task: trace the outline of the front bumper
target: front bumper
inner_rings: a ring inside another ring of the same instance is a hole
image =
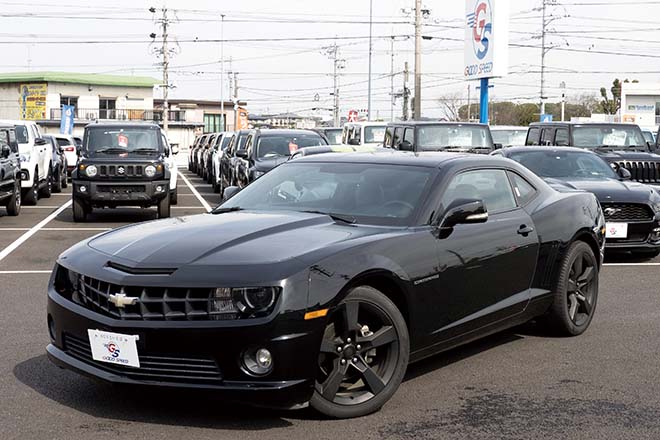
[[[323,330],[323,323],[277,316],[272,320],[254,325],[237,326],[237,321],[166,321],[116,320],[96,313],[66,299],[55,292],[51,285],[48,295],[48,318],[51,342],[47,349],[49,359],[59,366],[90,377],[113,383],[206,389],[221,393],[226,400],[239,401],[266,406],[291,407],[308,402],[312,395],[318,350]],[[88,343],[87,329],[93,329],[140,336],[137,343],[141,369],[94,361],[85,347]],[[265,377],[253,377],[242,368],[241,357],[245,349],[254,346],[264,347],[271,351],[273,358],[273,371]]]
[[[169,190],[170,184],[169,180],[143,181],[101,181],[73,180],[73,190],[75,197],[86,201],[96,206],[147,206],[155,204],[169,194]],[[81,191],[81,187],[85,187],[85,191]]]
[[[606,251],[611,252],[650,252],[660,250],[660,221],[656,220],[652,222],[640,222],[628,224],[628,238],[624,239],[606,239]]]

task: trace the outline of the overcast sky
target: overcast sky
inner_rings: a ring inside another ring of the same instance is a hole
[[[342,115],[352,108],[366,108],[367,100],[369,0],[244,0],[240,1],[170,0],[165,3],[177,20],[171,25],[171,37],[180,41],[177,54],[173,55],[171,80],[176,98],[220,98],[220,13],[225,14],[224,39],[225,70],[238,71],[240,98],[246,100],[252,113],[293,111],[330,117],[330,111],[320,109],[332,107],[332,62],[323,51],[335,38],[346,65],[340,80]],[[26,2],[0,0],[1,44],[4,62],[0,66],[1,71],[47,70],[108,73],[161,77],[147,37],[152,32],[162,35],[147,8],[163,8],[163,1],[117,0],[112,2],[71,0]],[[608,0],[557,0],[548,10],[555,20],[550,26],[549,45],[558,46],[546,56],[548,96],[559,100],[561,81],[565,81],[569,97],[585,93],[596,94],[601,86],[610,84],[614,77],[637,79],[646,82],[660,82],[660,26],[655,18],[660,15],[660,1]],[[427,0],[423,5],[432,12],[422,33],[435,39],[423,41],[423,116],[441,116],[439,98],[459,92],[467,99],[467,83],[462,80],[463,50],[464,0]],[[390,117],[391,35],[396,35],[394,67],[395,92],[401,90],[404,61],[413,66],[413,18],[401,10],[413,8],[415,0],[374,0],[373,108],[378,117]],[[539,100],[540,56],[541,0],[511,0],[511,20],[509,76],[494,80],[493,99],[522,101]],[[396,102],[395,113],[401,113],[401,101]],[[264,39],[258,42],[234,41],[247,39]],[[225,80],[225,98],[228,94],[228,84]],[[515,45],[537,46],[526,49]]]

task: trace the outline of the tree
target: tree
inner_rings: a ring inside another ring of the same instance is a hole
[[[621,99],[622,83],[618,78],[613,81],[612,86],[610,90],[612,96],[611,100],[608,96],[606,88],[602,87],[600,90],[600,94],[603,99],[601,100],[600,105],[600,111],[606,114],[613,115],[617,113],[620,108],[621,104]],[[630,83],[631,81],[625,78],[624,83]],[[632,83],[638,83],[638,80],[632,80]]]
[[[462,102],[464,101],[464,98],[460,92],[455,92],[446,94],[437,99],[444,113],[446,119],[450,121],[459,121],[466,118],[462,118],[460,112],[461,108],[467,106],[462,106]]]

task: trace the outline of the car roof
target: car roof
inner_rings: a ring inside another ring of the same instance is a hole
[[[513,147],[505,147],[500,150],[505,153],[528,152],[536,152],[540,151],[545,152],[571,152],[576,153],[597,154],[591,151],[581,148],[572,147],[550,146],[515,146]]]
[[[591,126],[636,126],[638,125],[633,123],[617,122],[574,122],[566,121],[562,122],[558,121],[554,121],[550,122],[534,122],[530,124],[530,128],[532,126]]]
[[[0,120],[0,124],[11,125],[37,125],[36,122],[32,121],[24,120],[12,120],[6,119],[8,120]]]
[[[387,126],[388,124],[387,122],[381,121],[360,121],[356,122],[347,122],[343,125],[346,126],[352,125],[355,126]]]
[[[158,128],[160,129],[159,125],[153,123],[145,122],[136,122],[132,121],[130,122],[101,122],[91,123],[85,126],[85,128],[101,127],[116,128],[130,127],[149,128]]]
[[[506,130],[527,130],[529,126],[523,126],[495,125],[496,126],[491,125],[490,127],[491,131]]]
[[[506,163],[508,166],[513,162],[508,159],[500,157],[465,153],[433,152],[421,152],[415,153],[384,149],[374,152],[365,152],[343,153],[324,154],[304,156],[294,161],[296,163],[312,162],[321,163],[353,163],[415,166],[437,168],[445,164],[458,161],[468,161],[477,164],[483,164],[490,165]]]
[[[3,123],[5,122],[0,122],[0,128],[5,129],[13,129],[15,128],[13,124]]]
[[[436,121],[400,121],[398,122],[391,122],[386,124],[389,126],[440,126],[444,125],[449,126],[475,126],[486,127],[489,125],[480,123],[462,122]]]
[[[318,133],[312,130],[302,129],[261,129],[255,131],[261,136],[276,135],[289,134],[305,134],[318,135]]]

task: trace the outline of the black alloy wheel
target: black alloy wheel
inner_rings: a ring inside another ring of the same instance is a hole
[[[8,216],[15,216],[19,215],[21,207],[21,187],[20,180],[17,179],[15,185],[14,191],[11,197],[10,197],[6,206]]]
[[[576,336],[584,333],[592,321],[596,307],[599,287],[598,283],[599,269],[597,260],[590,246],[584,242],[578,240],[570,246],[564,257],[560,267],[560,271],[555,290],[553,303],[544,319],[548,327],[563,335],[570,336]]]
[[[336,418],[348,418],[362,416],[377,411],[389,400],[401,383],[407,366],[409,355],[409,338],[406,324],[400,312],[390,299],[377,290],[367,286],[354,288],[343,302],[333,312],[326,327],[320,350],[315,391],[310,402],[311,406],[325,415]]]
[[[170,216],[170,199],[169,197],[165,197],[159,201],[157,207],[157,215],[159,219],[169,218]]]
[[[48,173],[46,177],[46,181],[45,185],[41,188],[41,196],[44,198],[50,198],[52,193],[53,185],[53,175],[52,168],[49,167]]]
[[[52,192],[55,193],[61,193],[62,191],[62,184],[61,173],[58,169],[57,173],[56,171],[54,177],[54,182],[52,186]]]
[[[36,168],[32,186],[26,190],[23,196],[23,203],[26,205],[36,205],[39,197],[38,184],[38,179],[37,175],[38,171]]]
[[[80,222],[84,222],[86,220],[87,216],[91,210],[86,206],[85,202],[73,196],[72,203],[73,218],[76,223]]]
[[[68,173],[65,166],[65,168],[61,171],[61,176],[62,178],[61,183],[61,187],[63,188],[67,188],[68,186]]]

